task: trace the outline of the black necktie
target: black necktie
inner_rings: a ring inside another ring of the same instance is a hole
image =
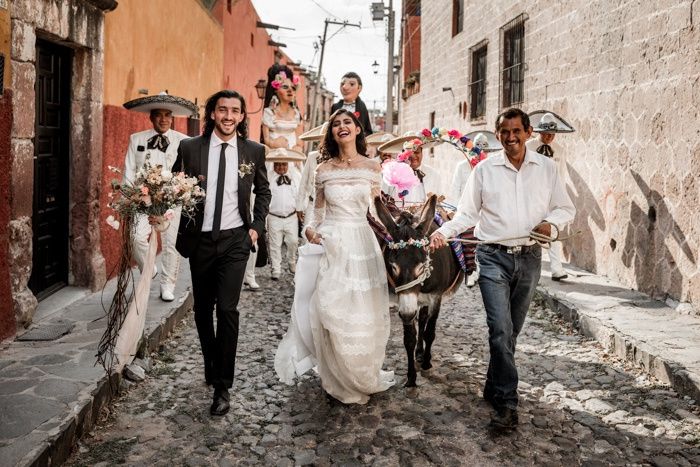
[[[551,146],[546,144],[541,144],[535,151],[547,157],[553,157],[554,152]]]
[[[291,181],[289,177],[286,175],[280,175],[277,180],[277,184],[278,186],[285,185],[291,185]]]
[[[169,140],[165,135],[161,134],[157,134],[147,140],[147,149],[156,149],[165,152],[169,145]]]
[[[221,147],[217,182],[214,214],[211,237],[215,242],[219,236],[221,224],[222,208],[225,182],[226,162],[225,153],[228,143],[222,143]]]
[[[414,169],[414,173],[419,179],[422,184],[424,179],[425,173],[419,169]]]

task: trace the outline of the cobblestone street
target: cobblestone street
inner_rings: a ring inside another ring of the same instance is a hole
[[[316,375],[307,375],[294,388],[278,382],[272,366],[276,347],[286,329],[293,290],[289,273],[278,284],[270,281],[267,274],[260,274],[261,292],[243,292],[241,303],[241,329],[231,412],[223,418],[210,417],[211,390],[205,386],[199,344],[191,313],[154,359],[147,380],[132,387],[112,405],[112,410],[77,447],[68,465],[260,465],[515,465],[700,465],[700,419],[697,404],[607,355],[597,342],[579,337],[542,306],[534,304],[520,339],[517,357],[521,381],[520,427],[508,435],[489,432],[487,425],[492,409],[480,398],[488,352],[484,313],[478,288],[464,288],[443,306],[434,347],[434,368],[418,377],[419,388],[403,389],[406,366],[400,319],[392,313],[392,331],[385,365],[397,372],[397,386],[372,398],[366,406],[345,406],[325,398]]]

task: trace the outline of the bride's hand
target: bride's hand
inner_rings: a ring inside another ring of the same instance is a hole
[[[306,237],[309,242],[315,244],[321,244],[322,236],[309,227],[305,232]]]

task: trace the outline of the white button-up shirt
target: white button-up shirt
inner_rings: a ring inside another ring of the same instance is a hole
[[[500,243],[508,246],[529,245],[535,242],[526,238],[515,240],[501,240],[513,237],[527,237],[532,229],[542,221],[548,221],[561,228],[573,220],[575,213],[575,209],[558,174],[554,161],[533,151],[528,150],[519,171],[513,166],[503,151],[495,153],[477,165],[468,180],[467,184],[458,204],[457,212],[452,220],[444,224],[438,231],[448,239],[475,225],[475,236],[481,240]]]
[[[237,137],[235,136],[227,142],[228,144],[225,153],[226,164],[225,179],[220,230],[224,230],[243,226],[243,220],[240,214],[238,204],[238,168],[239,164],[238,160]],[[216,198],[220,153],[223,141],[212,131],[209,149],[207,183],[202,230],[204,232],[212,231]]]
[[[299,187],[299,182],[300,176],[298,172],[289,170],[286,175],[291,179],[291,185],[278,185],[277,181],[280,175],[273,171],[268,172],[268,177],[271,194],[271,200],[268,213],[279,216],[287,216],[292,213],[296,213],[296,199]]]

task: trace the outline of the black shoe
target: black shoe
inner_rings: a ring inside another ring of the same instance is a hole
[[[561,281],[568,278],[568,274],[564,273],[565,274],[555,275],[554,274],[551,276],[551,280],[554,281]]]
[[[500,407],[496,410],[496,414],[492,415],[490,425],[492,428],[503,429],[514,429],[518,424],[518,418],[517,409],[513,409],[506,407]]]
[[[214,392],[213,402],[210,411],[211,415],[216,416],[222,416],[228,413],[230,409],[229,396],[228,390],[224,389],[216,389]]]

